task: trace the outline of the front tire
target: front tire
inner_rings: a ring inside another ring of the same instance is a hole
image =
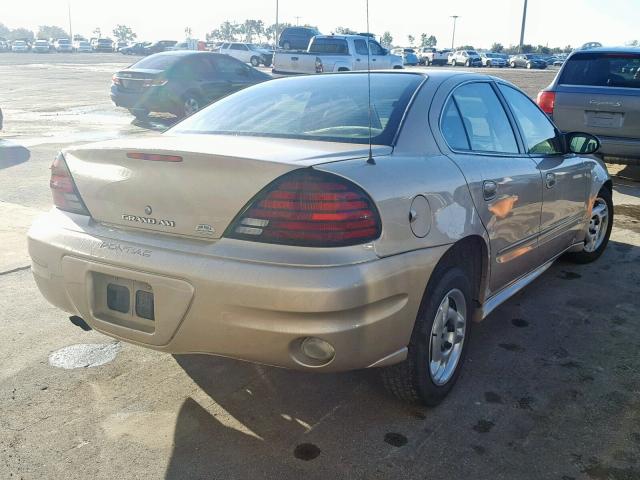
[[[579,252],[571,252],[566,255],[567,259],[575,263],[584,264],[594,262],[604,253],[609,241],[612,229],[614,217],[614,208],[611,191],[607,188],[603,187],[596,198],[592,207],[591,218],[588,226],[584,243],[583,250]]]
[[[386,388],[398,398],[404,401],[423,404],[432,407],[438,405],[452,389],[458,377],[463,364],[469,342],[472,312],[472,291],[471,284],[466,273],[458,267],[449,267],[435,272],[425,292],[418,314],[408,349],[407,359],[402,363],[382,369],[382,377]]]
[[[254,56],[252,56],[250,60],[250,64],[254,67],[258,67],[260,64],[260,60],[258,57]]]

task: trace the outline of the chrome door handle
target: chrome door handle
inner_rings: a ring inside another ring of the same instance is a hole
[[[545,176],[545,182],[546,188],[550,189],[554,187],[556,185],[557,181],[556,179],[556,175],[552,173],[547,173]]]
[[[494,199],[497,195],[498,186],[496,182],[494,181],[484,181],[483,184],[483,196],[486,201],[488,201]]]

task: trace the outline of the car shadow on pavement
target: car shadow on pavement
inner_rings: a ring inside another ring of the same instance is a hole
[[[31,155],[29,150],[23,146],[9,141],[0,139],[0,170],[14,166],[25,162],[29,160]]]
[[[363,432],[377,424],[382,429],[397,422],[415,420],[417,407],[407,406],[388,396],[379,383],[377,370],[330,374],[306,373],[256,365],[203,355],[174,356],[178,364],[209,398],[194,395],[183,403],[177,418],[174,439],[174,450],[166,472],[166,479],[171,480],[186,478],[283,478],[320,455],[335,457],[340,455],[339,446],[355,432]],[[373,442],[383,449],[390,446],[384,443],[385,430]],[[344,416],[348,416],[349,422],[336,421]],[[385,425],[381,425],[379,419],[381,415],[385,418]],[[334,475],[343,467],[335,465]],[[345,430],[335,428],[336,423],[341,424]],[[338,447],[337,453],[326,451]],[[318,446],[312,443],[319,438]]]

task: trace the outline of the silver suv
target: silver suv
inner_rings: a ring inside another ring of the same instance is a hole
[[[625,164],[640,164],[640,48],[594,48],[574,52],[567,60],[551,85],[539,93],[537,103],[551,117],[559,128],[564,131],[582,131],[598,136],[601,142],[601,155],[608,161]]]

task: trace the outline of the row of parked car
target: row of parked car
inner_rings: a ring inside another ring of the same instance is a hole
[[[507,55],[495,52],[478,52],[474,50],[459,50],[455,51],[447,49],[440,50],[433,47],[424,47],[419,49],[409,48],[393,48],[392,53],[403,57],[403,64],[407,66],[426,65],[444,65],[474,67],[504,67],[536,69],[544,69],[551,65],[560,66],[564,63],[566,56],[547,56],[532,54]]]
[[[65,53],[114,52],[116,47],[112,39],[102,38],[96,38],[89,40],[77,40],[73,42],[67,38],[61,38],[56,40],[38,39],[34,41],[24,40],[18,40],[10,41],[0,40],[0,52],[5,51],[10,51],[20,53],[32,52],[37,53],[48,53],[52,52]]]

